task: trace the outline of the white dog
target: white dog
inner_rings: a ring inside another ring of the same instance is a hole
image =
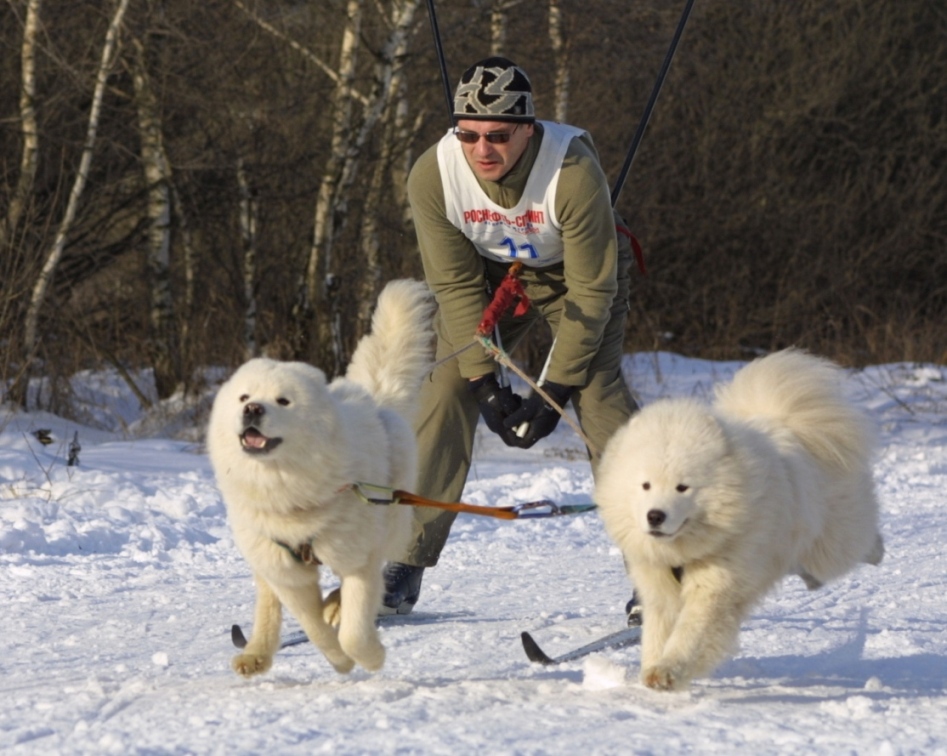
[[[695,677],[706,674],[736,650],[740,626],[756,602],[786,574],[799,574],[812,589],[849,571],[859,562],[880,563],[883,553],[871,467],[877,432],[869,418],[843,396],[839,370],[831,363],[796,350],[785,350],[757,360],[740,370],[730,385],[720,388],[712,408],[693,400],[661,400],[643,409],[612,437],[603,456],[594,496],[609,535],[620,547],[643,608],[642,683],[655,689],[682,689]]]
[[[268,670],[280,643],[281,606],[285,606],[338,672],[346,673],[357,663],[368,670],[379,670],[386,656],[374,623],[383,593],[383,562],[398,557],[413,533],[410,506],[367,504],[351,488],[357,481],[411,491],[416,482],[416,444],[411,422],[422,380],[431,367],[433,298],[424,284],[401,279],[388,284],[379,297],[370,333],[359,342],[345,377],[328,383],[322,371],[307,364],[260,359],[249,360],[222,386],[214,402],[208,429],[208,450],[237,544],[253,570],[258,592],[252,636],[243,653],[233,658],[232,667],[247,677]],[[320,588],[318,564],[327,565],[340,579],[341,606],[326,607]]]

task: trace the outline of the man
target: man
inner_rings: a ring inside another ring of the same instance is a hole
[[[471,342],[488,303],[514,260],[525,264],[520,277],[531,305],[525,316],[505,315],[498,324],[503,346],[509,351],[537,320],[547,320],[555,337],[542,387],[561,407],[571,400],[582,429],[595,449],[590,451],[593,473],[606,442],[637,408],[620,373],[632,251],[626,243],[619,244],[608,186],[589,133],[570,126],[535,120],[530,83],[524,71],[506,58],[492,57],[476,63],[463,74],[454,99],[455,128],[421,156],[411,171],[408,187],[425,277],[437,300],[437,360],[442,360]],[[561,416],[536,393],[522,399],[497,381],[495,359],[476,346],[441,364],[423,386],[417,427],[421,466],[417,493],[440,501],[460,501],[471,462],[474,434],[479,417],[510,446],[528,448],[553,431]],[[419,507],[414,513],[422,534],[400,561],[388,565],[382,614],[409,613],[417,602],[424,568],[435,566],[456,515]]]

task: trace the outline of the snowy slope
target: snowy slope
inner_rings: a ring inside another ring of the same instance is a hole
[[[944,542],[947,535],[947,382],[940,366],[887,365],[851,374],[851,391],[883,424],[885,447],[876,467],[888,553],[881,568],[865,568],[814,594],[792,578],[758,608],[744,628],[740,655],[684,694],[650,692],[637,682],[638,650],[632,647],[550,669],[528,663],[518,635],[528,629],[549,653],[559,653],[619,627],[631,587],[595,513],[551,520],[505,522],[462,515],[438,567],[426,573],[417,614],[383,624],[389,660],[382,672],[338,676],[309,644],[282,651],[269,674],[246,682],[230,672],[230,624],[251,621],[253,589],[248,569],[234,547],[208,462],[192,429],[189,441],[136,437],[136,406],[108,376],[80,376],[90,398],[89,422],[112,430],[95,430],[51,416],[0,414],[0,750],[12,753],[431,753],[551,754],[597,753],[947,753],[947,580]],[[490,435],[481,437],[465,501],[499,505],[546,496],[568,504],[588,500],[592,481],[577,438],[564,422],[553,437],[529,451],[509,451]],[[645,402],[666,395],[706,395],[714,380],[728,378],[738,366],[650,353],[627,358],[628,379]],[[65,466],[68,443],[77,429],[83,447],[78,468]],[[44,448],[30,433],[37,428],[50,428],[55,442]]]

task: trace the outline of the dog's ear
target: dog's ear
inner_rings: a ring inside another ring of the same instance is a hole
[[[302,362],[291,362],[286,364],[290,370],[304,381],[311,382],[316,385],[325,386],[328,382],[325,373],[320,369],[310,364]]]

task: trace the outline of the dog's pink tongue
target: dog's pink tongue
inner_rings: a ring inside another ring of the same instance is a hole
[[[249,429],[244,435],[245,445],[256,448],[262,448],[266,445],[267,439],[266,437],[253,429]]]

